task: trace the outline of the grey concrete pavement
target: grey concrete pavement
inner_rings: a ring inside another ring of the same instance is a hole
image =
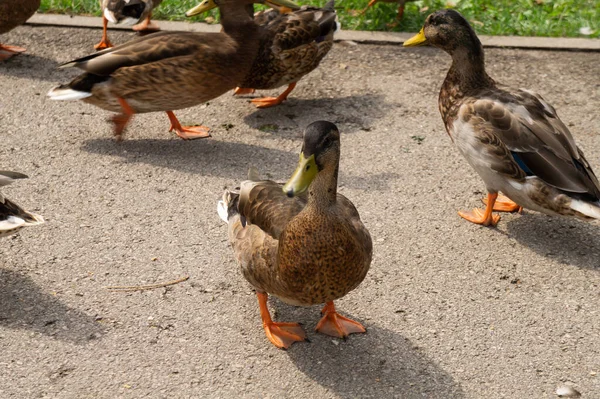
[[[553,398],[557,384],[570,383],[587,398],[600,398],[600,226],[532,213],[503,215],[497,230],[473,225],[459,218],[455,211],[480,205],[484,185],[457,152],[444,130],[437,108],[437,94],[451,60],[443,52],[428,48],[337,44],[319,69],[301,81],[286,104],[260,111],[244,100],[225,95],[205,105],[176,112],[183,123],[200,123],[212,127],[213,138],[185,143],[170,132],[166,114],[137,115],[120,145],[113,140],[107,112],[79,102],[51,102],[44,96],[50,88],[75,76],[78,70],[56,70],[57,64],[88,53],[101,34],[98,30],[23,26],[2,37],[3,42],[28,47],[27,53],[0,64],[0,168],[22,171],[32,177],[2,190],[8,197],[43,215],[49,223],[0,241],[0,389],[2,398],[231,398]],[[355,203],[375,242],[372,268],[362,285],[337,304],[340,311],[362,322],[369,332],[341,341],[312,332],[319,318],[319,308],[293,308],[273,299],[269,304],[278,321],[302,321],[312,342],[295,344],[288,352],[275,349],[264,337],[255,296],[239,272],[226,241],[226,228],[215,212],[223,188],[237,185],[252,164],[266,176],[283,180],[294,170],[303,127],[319,118],[335,122],[343,133],[340,190]],[[491,49],[486,52],[490,75],[507,84],[537,90],[549,100],[572,130],[593,167],[600,172],[600,54]],[[171,280],[188,275],[190,280],[169,288],[133,293],[110,292],[105,286],[146,284]],[[110,32],[116,44],[134,36],[129,32]]]

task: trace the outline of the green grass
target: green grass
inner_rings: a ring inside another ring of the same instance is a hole
[[[570,37],[600,37],[600,1],[596,0],[454,0],[455,8],[470,20],[478,34],[499,35]],[[386,30],[414,32],[419,30],[428,14],[438,9],[448,7],[448,2],[441,0],[422,0],[407,4],[403,20],[396,27],[390,27],[390,23],[395,20],[397,5],[393,3],[378,3],[363,15],[357,15],[357,11],[365,7],[369,0],[338,0],[336,6],[343,29],[366,30]],[[75,14],[100,15],[98,0],[42,0],[41,12]],[[154,15],[156,19],[185,20],[184,12],[197,4],[199,0],[164,0]],[[327,0],[297,0],[301,4],[323,5]],[[586,36],[579,33],[582,27],[589,27],[594,33]],[[210,20],[217,17],[216,11],[208,15]],[[195,17],[193,21],[202,21],[205,17]]]

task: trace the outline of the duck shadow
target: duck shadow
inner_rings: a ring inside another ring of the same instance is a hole
[[[368,333],[351,335],[346,341],[341,341],[319,334],[318,338],[311,334],[310,348],[306,350],[296,347],[288,351],[288,356],[300,371],[324,387],[334,392],[341,398],[441,398],[463,398],[464,394],[458,382],[449,374],[415,347],[407,338],[396,332],[374,325],[367,325]]]
[[[20,273],[6,269],[0,268],[0,326],[12,329],[18,329],[29,330],[61,340],[82,344],[102,336],[105,332],[93,317],[63,304],[56,298],[45,292],[28,277]]]
[[[508,234],[522,244],[530,248],[537,253],[546,257],[555,259],[562,263],[573,265],[578,267],[600,271],[600,225],[574,219],[555,217],[534,213],[528,213],[510,221],[507,225]]]
[[[0,63],[0,75],[12,76],[18,78],[40,80],[54,83],[61,77],[61,73],[57,68],[60,64],[55,60],[27,53],[23,53],[8,59]]]
[[[390,190],[390,184],[400,178],[400,174],[393,172],[385,172],[362,175],[349,175],[340,170],[340,183],[339,187],[345,187],[368,192],[372,191],[385,192]]]
[[[221,177],[237,181],[246,174],[250,165],[248,160],[260,160],[260,171],[278,171],[282,165],[295,165],[298,157],[295,153],[269,148],[236,142],[228,142],[211,139],[188,142],[180,140],[165,140],[153,139],[127,140],[121,143],[117,143],[111,138],[86,140],[81,147],[86,152],[123,158],[123,163],[142,163],[192,174],[208,175]]]
[[[271,298],[273,313],[276,320],[285,321],[312,320],[303,327],[311,341],[307,343],[296,343],[286,353],[300,371],[341,398],[404,398],[457,399],[465,396],[460,384],[446,371],[420,351],[410,340],[399,333],[357,318],[341,310],[343,315],[359,322],[367,328],[367,334],[352,334],[345,341],[315,332],[314,329],[321,316],[319,311],[322,306],[304,307],[295,307]]]
[[[341,125],[340,129],[343,134],[356,133],[362,131],[370,131],[375,120],[384,116],[391,104],[386,104],[382,95],[365,94],[342,97],[318,98],[307,98],[307,99],[291,97],[283,103],[275,107],[255,110],[242,119],[249,127],[265,131],[261,128],[267,124],[275,124],[279,127],[294,132],[295,136],[301,137],[301,133],[309,123],[319,120],[326,120]],[[250,97],[244,97],[239,99],[249,101]],[[252,97],[257,98],[262,95]]]

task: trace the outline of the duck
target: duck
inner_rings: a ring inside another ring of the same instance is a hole
[[[228,224],[228,237],[244,277],[256,291],[263,327],[267,337],[277,348],[287,349],[292,343],[306,340],[306,334],[298,323],[276,322],[272,320],[267,305],[268,296],[272,295],[289,304],[299,306],[325,304],[322,310],[323,316],[316,327],[316,331],[342,339],[353,333],[363,333],[367,331],[360,323],[337,313],[334,302],[356,288],[364,279],[369,269],[372,257],[372,239],[352,201],[337,192],[337,184],[340,154],[340,133],[335,124],[325,121],[315,121],[305,128],[298,167],[285,185],[269,180],[260,180],[255,173],[249,173],[249,179],[241,183],[239,191],[226,190],[217,207],[218,215]]]
[[[254,2],[261,3],[265,0],[217,0],[221,15],[222,32],[201,33],[193,32],[157,32],[64,64],[63,68],[76,67],[86,71],[69,83],[55,87],[47,95],[54,100],[80,100],[118,114],[112,118],[116,139],[120,141],[127,125],[134,114],[161,111],[166,112],[171,123],[170,131],[174,131],[181,138],[186,140],[210,137],[209,128],[204,126],[182,126],[172,111],[194,106],[215,98],[232,89],[247,75],[258,52],[261,27],[256,26],[248,12]],[[212,0],[206,0],[202,5],[207,9],[214,8],[216,3]],[[290,5],[289,0],[269,0],[274,3],[283,6]]]
[[[460,152],[485,183],[488,195],[484,201],[485,209],[476,208],[471,211],[460,211],[459,215],[470,222],[486,226],[496,226],[501,217],[493,212],[516,212],[524,208],[555,216],[559,215],[588,220],[600,219],[600,185],[594,172],[566,125],[561,121],[554,107],[539,94],[529,89],[516,89],[497,83],[486,71],[482,44],[466,19],[458,11],[447,9],[430,14],[419,33],[403,43],[405,47],[424,45],[428,44],[443,50],[451,56],[452,63],[439,93],[439,108],[446,131]]]
[[[39,8],[41,0],[0,0],[0,34],[6,33],[26,22]],[[21,47],[8,45],[0,43],[0,61],[5,60],[17,54],[23,53],[27,50]]]
[[[126,25],[135,25],[131,28],[135,31],[142,32],[155,31],[160,30],[159,26],[151,22],[152,11],[159,6],[162,0],[100,0],[100,5],[103,15],[103,32],[101,41],[93,46],[97,50],[101,50],[112,47],[113,45],[108,38],[107,27],[109,21],[116,24],[122,23]]]
[[[43,217],[34,213],[27,211],[20,206],[5,197],[0,192],[0,237],[3,237],[11,235],[26,227],[37,225],[44,223]],[[13,183],[15,180],[28,178],[28,176],[19,172],[7,171],[0,171],[0,187]]]
[[[234,91],[234,95],[251,94],[257,90],[271,90],[287,85],[286,90],[276,97],[263,97],[250,100],[259,108],[266,108],[278,105],[285,101],[301,78],[316,69],[322,60],[326,56],[333,46],[333,37],[338,25],[336,20],[337,16],[334,7],[334,0],[330,0],[323,8],[308,6],[303,6],[298,9],[276,7],[254,14],[254,20],[256,24],[264,28],[260,43],[259,52],[248,75]],[[186,12],[187,16],[198,15],[197,9],[195,8]]]
[[[396,19],[397,21],[401,21],[403,19],[403,15],[405,10],[405,5],[407,2],[416,1],[414,0],[370,0],[366,8],[361,11],[361,14],[364,14],[369,8],[373,6],[377,3],[379,2],[390,3],[397,3],[398,5],[397,15]],[[397,22],[394,24],[392,25],[397,25]]]

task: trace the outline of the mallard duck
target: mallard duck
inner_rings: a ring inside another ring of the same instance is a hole
[[[416,0],[370,0],[367,6],[361,13],[363,14],[371,7],[375,4],[379,2],[390,3],[398,3],[397,20],[398,21],[402,20],[405,8],[405,4],[408,2],[414,1]]]
[[[304,132],[304,141],[298,166],[291,179],[283,186],[272,181],[259,180],[255,177],[242,182],[239,194],[227,190],[218,205],[219,216],[228,223],[229,239],[244,276],[256,290],[264,329],[268,339],[278,348],[288,348],[293,342],[305,340],[306,336],[299,324],[273,322],[267,307],[268,293],[287,303],[298,306],[307,306],[324,303],[323,316],[315,329],[319,332],[341,338],[353,333],[366,332],[360,323],[337,314],[333,301],[342,297],[359,285],[365,277],[370,265],[372,256],[372,242],[368,231],[361,221],[356,208],[346,197],[336,193],[340,153],[340,134],[336,126],[330,122],[318,121],[309,125]]]
[[[161,29],[155,24],[151,23],[152,10],[160,4],[163,0],[100,0],[100,4],[103,14],[103,33],[101,41],[93,47],[100,50],[113,47],[112,43],[108,40],[107,27],[109,21],[116,24],[123,23],[126,25],[133,25],[133,30],[138,31],[156,31]],[[140,25],[134,25],[141,21]]]
[[[27,211],[18,205],[6,198],[0,193],[0,237],[7,236],[17,232],[21,228],[40,224],[44,223],[44,219],[39,215]],[[17,179],[22,179],[27,178],[27,176],[18,172],[4,171],[0,171],[0,187],[2,187],[12,183]]]
[[[337,26],[334,0],[330,0],[323,8],[304,6],[298,10],[292,11],[291,7],[282,10],[276,8],[258,12],[254,15],[255,23],[264,28],[260,43],[258,55],[249,73],[236,90],[234,94],[246,94],[253,93],[256,89],[263,90],[274,89],[288,84],[287,89],[277,97],[264,97],[251,100],[258,108],[270,107],[283,103],[296,85],[297,81],[315,69],[333,46],[333,34]],[[189,16],[196,15],[200,12],[195,8],[185,14]]]
[[[171,123],[171,127],[181,139],[190,139],[209,137],[208,128],[203,126],[182,127],[172,111],[194,106],[219,96],[235,87],[247,74],[258,51],[260,34],[260,29],[248,14],[248,6],[264,0],[218,0],[222,16],[223,33],[170,32],[158,32],[65,64],[61,67],[77,67],[87,72],[68,83],[52,89],[47,95],[54,100],[81,100],[119,114],[113,117],[116,137],[120,140],[127,123],[135,113],[166,111]],[[288,6],[288,0],[269,0],[279,5]],[[206,0],[204,6],[208,9],[214,7],[214,0]]]
[[[406,47],[427,44],[440,48],[452,56],[452,64],[439,94],[439,108],[447,131],[461,153],[484,181],[488,192],[485,210],[475,209],[470,212],[459,212],[460,216],[474,223],[485,225],[496,225],[500,217],[491,211],[515,211],[522,207],[553,215],[574,216],[585,219],[600,219],[600,184],[583,153],[578,147],[569,130],[559,118],[554,108],[537,93],[526,89],[514,89],[498,84],[486,73],[483,48],[477,36],[469,24],[458,12],[449,9],[436,12],[428,16],[423,27],[419,33],[404,43]],[[506,196],[497,197],[500,191]]]
[[[40,0],[0,0],[0,34],[6,33],[18,26],[26,22],[37,10],[40,6]],[[0,61],[7,59],[14,55],[25,51],[27,50],[21,47],[0,44]]]

